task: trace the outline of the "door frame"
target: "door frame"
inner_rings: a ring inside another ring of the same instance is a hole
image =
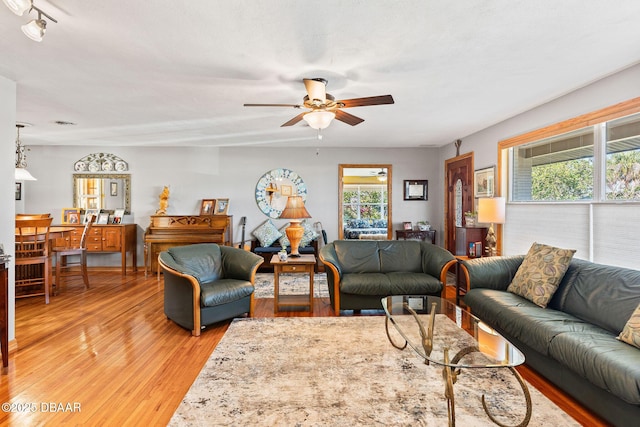
[[[449,171],[450,165],[457,162],[466,160],[470,169],[470,177],[469,188],[473,191],[474,185],[474,153],[473,151],[445,160],[444,175],[444,248],[450,248],[449,242],[450,234],[455,241],[455,223],[451,221],[450,210],[451,209],[448,183]],[[470,210],[475,209],[475,202],[472,191],[471,195],[471,205]],[[466,204],[467,205],[463,197],[463,210]]]

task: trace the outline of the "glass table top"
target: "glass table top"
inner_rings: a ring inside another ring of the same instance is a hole
[[[387,317],[386,321],[387,333],[392,344],[398,348],[408,345],[421,357],[426,361],[441,365],[459,368],[515,367],[524,363],[525,357],[517,348],[493,329],[472,314],[451,302],[437,297],[413,295],[409,296],[392,296],[381,299]],[[395,327],[390,328],[389,323]]]

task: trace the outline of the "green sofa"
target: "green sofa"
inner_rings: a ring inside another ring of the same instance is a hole
[[[542,308],[522,297],[506,290],[523,260],[524,256],[479,258],[461,262],[470,287],[464,298],[464,302],[476,316],[498,331],[525,354],[526,364],[614,426],[637,426],[640,419],[640,349],[616,339],[640,301],[640,271],[593,263],[583,260],[573,259],[547,307]]]
[[[397,240],[385,241],[362,240],[337,240],[324,246],[320,251],[320,260],[325,266],[331,303],[337,316],[341,310],[381,309],[380,298],[392,295],[428,295],[443,296],[447,271],[456,262],[454,256],[445,249],[427,242]]]
[[[263,261],[262,257],[241,249],[213,244],[195,244],[184,246],[173,247],[159,254],[158,261],[164,273],[164,309],[165,315],[179,325],[192,331],[192,335],[199,336],[202,327],[247,313],[252,317],[254,306],[254,285],[256,271]]]

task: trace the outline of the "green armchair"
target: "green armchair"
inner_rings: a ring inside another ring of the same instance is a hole
[[[164,274],[164,312],[167,317],[179,325],[192,331],[192,336],[199,336],[202,328],[211,324],[248,313],[252,317],[254,308],[254,285],[256,271],[263,261],[262,257],[241,249],[213,244],[196,244],[192,245],[175,247],[160,253],[158,259]]]

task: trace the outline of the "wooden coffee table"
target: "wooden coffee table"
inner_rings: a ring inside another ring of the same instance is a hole
[[[316,259],[314,255],[310,254],[305,254],[298,257],[291,257],[290,255],[286,261],[281,261],[277,254],[272,256],[270,263],[274,268],[274,313],[278,313],[283,308],[308,308],[309,313],[313,313],[313,300],[314,292],[313,288],[314,278],[314,268],[316,264]],[[287,295],[280,295],[279,276],[282,273],[305,273],[309,274],[309,294]]]

